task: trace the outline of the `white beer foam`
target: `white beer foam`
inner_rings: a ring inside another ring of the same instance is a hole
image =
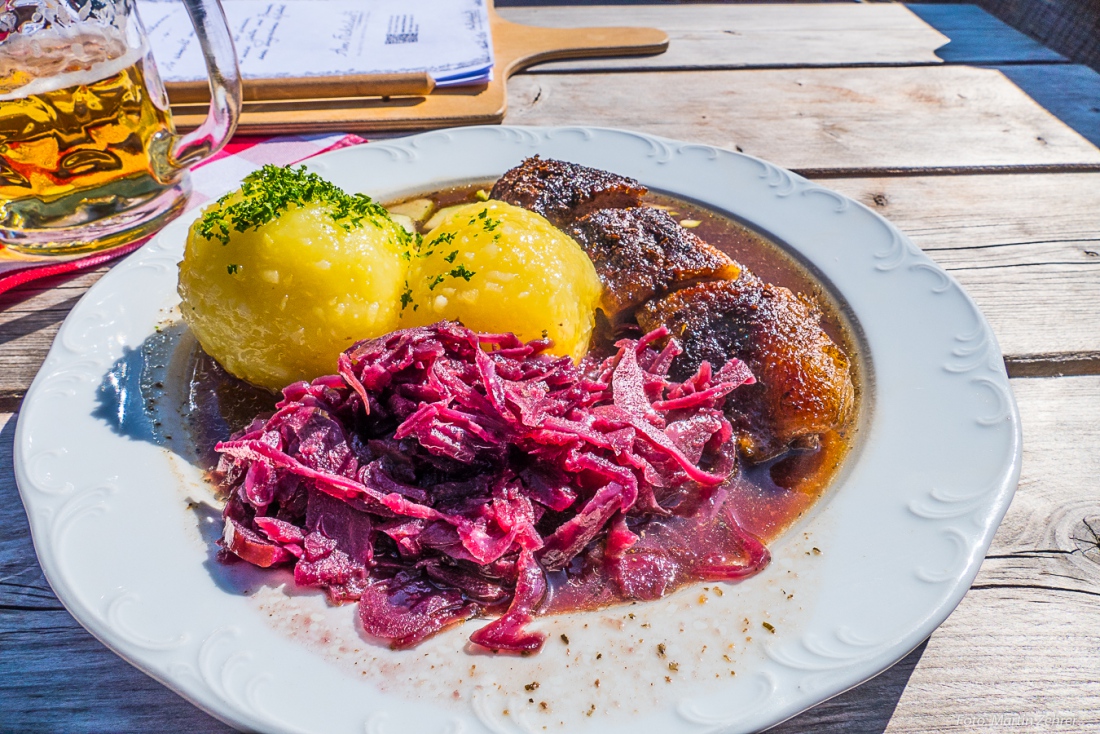
[[[65,28],[52,28],[27,36],[22,35],[8,36],[0,53],[0,68],[7,67],[4,71],[19,70],[29,74],[41,73],[62,62],[79,56],[82,46],[88,44],[102,53],[102,49],[125,50],[124,54],[93,63],[88,69],[40,76],[20,87],[0,95],[0,102],[14,100],[76,86],[91,84],[118,74],[144,58],[148,53],[147,47],[129,48],[120,34],[110,33],[102,26],[90,27],[86,24]]]

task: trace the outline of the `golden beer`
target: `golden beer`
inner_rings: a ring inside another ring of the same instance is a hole
[[[145,56],[103,37],[64,39],[66,52],[75,45],[86,57],[82,62],[68,52],[61,59],[48,52],[9,66],[0,84],[0,230],[40,233],[56,231],[63,240],[56,244],[69,252],[82,250],[82,243],[65,236],[74,229],[135,213],[155,216],[149,231],[177,212],[183,201],[179,188],[180,171],[167,163],[168,150],[175,133],[167,109],[167,102],[155,70],[147,76]],[[112,245],[111,234],[93,226],[86,249]],[[50,250],[50,242],[37,236],[33,251]],[[132,239],[135,232],[128,226],[125,239]]]
[[[190,190],[188,169],[216,154],[233,135],[240,114],[240,77],[231,35],[219,0],[183,0],[208,69],[211,101],[207,117],[197,129],[183,136],[175,135],[167,101],[134,0],[3,0],[0,4],[0,248],[8,248],[1,258],[76,254],[129,242],[154,232],[181,212]]]

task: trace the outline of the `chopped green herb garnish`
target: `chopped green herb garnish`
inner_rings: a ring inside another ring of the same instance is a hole
[[[411,289],[407,281],[406,280],[405,286],[400,298],[402,312],[413,300]]]
[[[239,271],[240,267],[238,264],[229,264],[227,267],[227,273],[231,275],[235,274]]]
[[[453,269],[449,273],[452,277],[461,278],[468,282],[476,273],[467,269],[464,264],[460,264]]]
[[[448,254],[449,255],[444,256],[444,260],[449,263],[453,263],[458,254],[459,250],[455,250]]]
[[[429,244],[430,246],[434,246],[442,244],[450,244],[455,238],[457,233],[451,232],[445,232],[436,236]]]
[[[309,203],[320,203],[328,206],[330,218],[346,231],[361,227],[367,220],[378,226],[387,223],[392,224],[387,211],[363,193],[349,194],[316,174],[306,172],[305,165],[297,168],[267,165],[246,176],[239,191],[244,197],[229,204],[237,195],[235,191],[220,198],[216,207],[205,213],[198,227],[198,233],[206,239],[216,239],[225,244],[229,242],[231,230],[239,232],[257,228],[276,219],[293,205],[300,206]],[[401,226],[393,225],[404,245],[412,238]]]
[[[435,276],[435,278],[430,281],[428,286],[429,290],[434,290],[435,287],[441,283],[442,283],[445,278],[445,276],[441,274]]]
[[[482,219],[486,219],[488,216],[488,210],[486,209],[482,209],[477,215],[478,218]]]
[[[501,224],[501,220],[495,220],[491,218],[486,218],[484,224],[484,229],[491,232],[497,228]]]

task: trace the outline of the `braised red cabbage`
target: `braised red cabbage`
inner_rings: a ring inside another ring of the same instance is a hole
[[[673,338],[659,351],[653,345],[668,335],[662,331],[618,342],[615,356],[574,365],[570,359],[548,355],[545,339],[524,343],[514,336],[477,334],[455,323],[440,323],[361,342],[339,357],[338,374],[287,386],[274,412],[216,447],[222,455],[215,475],[228,492],[223,543],[226,552],[260,567],[292,566],[297,584],[323,588],[334,603],[357,600],[364,632],[397,648],[409,647],[451,624],[477,616],[500,615],[470,636],[473,643],[495,651],[534,652],[543,636],[526,628],[533,616],[551,609],[554,581],[598,573],[611,584],[616,599],[653,599],[687,580],[740,578],[760,570],[769,561],[766,548],[742,529],[724,505],[724,485],[737,469],[732,429],[721,409],[728,393],[755,380],[745,365],[733,359],[714,373],[707,362],[686,382],[672,383],[666,375],[680,348]],[[682,552],[705,535],[723,551],[704,555]],[[685,542],[661,540],[685,532]]]

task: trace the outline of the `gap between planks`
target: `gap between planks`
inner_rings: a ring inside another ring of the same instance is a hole
[[[665,67],[655,66],[561,69],[543,69],[541,65],[535,65],[517,73],[523,75],[537,75],[541,73],[568,73],[572,75],[627,73],[639,71],[667,73],[677,73],[697,71],[717,72],[722,71],[769,71],[811,68],[825,70],[833,69],[892,68],[896,69],[930,67],[961,66],[984,68],[996,68],[1009,66],[1073,66],[1074,62],[1064,59],[1014,60],[1007,59],[984,62],[936,61],[849,61],[813,64],[776,62],[772,63],[756,63],[751,65],[731,64],[715,64],[692,66],[675,66]]]
[[[1037,378],[1100,375],[1100,352],[1089,352],[1087,353],[1023,355],[1004,358],[1008,376],[1016,378]]]
[[[1012,174],[1036,174],[1089,173],[1100,172],[1100,163],[1064,163],[1062,164],[1029,164],[1007,165],[963,166],[895,167],[863,167],[791,168],[792,172],[813,180],[825,180],[841,178],[851,178],[933,176],[986,176]]]

